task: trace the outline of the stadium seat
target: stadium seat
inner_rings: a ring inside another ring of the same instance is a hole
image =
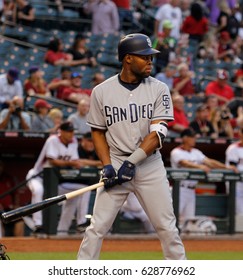
[[[184,110],[186,113],[187,117],[190,123],[195,117],[196,108],[198,104],[198,103],[189,102],[185,102],[184,109]]]

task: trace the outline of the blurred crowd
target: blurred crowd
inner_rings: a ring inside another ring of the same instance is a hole
[[[126,23],[136,26],[139,22],[142,27],[143,12],[150,11],[150,21],[153,29],[149,35],[153,43],[153,47],[160,51],[154,61],[154,67],[153,76],[169,86],[174,101],[175,121],[169,124],[170,137],[178,137],[181,131],[190,126],[197,130],[198,136],[215,138],[220,137],[232,138],[237,137],[239,129],[243,127],[242,104],[241,100],[243,92],[243,33],[242,0],[215,0],[195,1],[191,0],[137,1],[116,1],[106,0],[98,1],[94,0],[86,1],[52,1],[61,12],[67,7],[78,10],[81,17],[91,18],[90,31],[91,36],[106,34],[118,34],[122,35],[126,32]],[[36,121],[37,117],[41,117],[42,123],[52,109],[52,104],[37,103],[34,107],[35,111],[30,114],[24,103],[25,97],[36,95],[43,97],[51,97],[63,101],[77,104],[84,98],[88,101],[93,87],[107,78],[104,74],[99,72],[93,74],[92,81],[86,88],[82,86],[83,73],[78,68],[83,66],[95,69],[99,64],[96,55],[91,48],[87,46],[87,41],[92,40],[82,31],[76,33],[73,43],[67,49],[62,38],[55,37],[50,40],[43,58],[43,64],[29,66],[28,72],[29,76],[22,81],[19,76],[21,70],[11,65],[6,73],[0,74],[0,129],[11,129],[37,130]],[[0,1],[0,7],[2,23],[6,20],[18,24],[29,26],[35,21],[36,8],[33,1],[17,0]],[[51,80],[47,79],[43,67],[44,63],[60,68],[60,75]],[[38,127],[38,131],[55,132],[57,125],[52,121],[48,119],[47,124]],[[191,111],[187,111],[189,101],[191,105]]]

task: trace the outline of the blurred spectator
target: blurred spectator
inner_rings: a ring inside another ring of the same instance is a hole
[[[170,20],[164,20],[163,25],[162,24],[163,31],[160,33],[158,33],[156,38],[153,43],[153,47],[161,52],[156,55],[155,65],[156,67],[156,73],[160,72],[163,68],[165,68],[170,61],[175,57],[176,39],[170,36],[173,26]]]
[[[163,82],[168,86],[171,91],[173,87],[173,82],[174,76],[176,73],[176,66],[173,64],[168,64],[164,69],[164,70],[160,72],[155,75],[155,78]]]
[[[0,112],[0,129],[5,130],[10,130],[14,131],[19,130],[29,130],[31,126],[31,120],[30,116],[27,112],[23,111],[23,99],[20,98],[16,96],[12,100],[9,104],[9,107],[4,109]]]
[[[35,110],[35,114],[32,118],[31,126],[31,130],[34,131],[43,132],[56,133],[60,124],[61,123],[58,123],[54,125],[53,121],[50,117],[49,114],[49,110],[50,110],[52,106],[46,101],[42,99],[37,99],[34,105]]]
[[[92,88],[101,83],[105,81],[105,79],[106,79],[104,74],[100,72],[98,72],[94,74],[92,80]]]
[[[83,134],[91,131],[90,126],[87,125],[87,115],[89,111],[90,105],[90,101],[86,98],[84,98],[80,100],[77,107],[77,112],[70,114],[70,117],[69,115],[68,120],[72,122],[74,126],[75,132]]]
[[[78,60],[80,61],[80,65],[87,65],[93,67],[95,67],[97,64],[96,58],[94,56],[91,50],[87,48],[86,43],[86,36],[85,36],[81,34],[77,34],[73,43],[73,44],[70,49],[67,50],[67,54],[68,53],[72,54],[73,58],[73,60]]]
[[[4,0],[0,0],[0,19],[1,19],[4,9]]]
[[[80,60],[74,60],[72,55],[64,50],[64,46],[62,40],[58,38],[53,38],[55,39],[51,39],[48,46],[48,49],[45,54],[44,59],[45,62],[55,66],[68,66],[72,67],[73,66],[77,66],[82,64],[82,61]]]
[[[180,7],[182,15],[182,21],[184,21],[186,17],[188,17],[190,14],[190,7],[192,0],[181,0],[180,3]]]
[[[64,120],[63,117],[63,113],[60,109],[56,108],[51,108],[48,114],[48,117],[52,120],[53,124],[53,127],[58,128]]]
[[[177,68],[178,74],[178,76],[175,76],[173,80],[173,89],[183,96],[195,94],[195,88],[193,84],[193,78],[195,77],[195,73],[192,71],[190,71],[187,63],[180,63]]]
[[[181,31],[184,33],[189,34],[189,43],[190,45],[190,41],[195,41],[193,42],[199,43],[202,41],[203,37],[206,33],[208,30],[208,19],[204,16],[202,6],[198,3],[192,3],[190,9],[190,15],[185,18],[183,22],[181,27]]]
[[[51,94],[48,88],[47,83],[43,78],[44,74],[44,73],[40,68],[36,66],[33,66],[29,68],[29,77],[25,80],[24,85],[24,89],[27,95],[33,95],[37,94],[46,96],[50,96]]]
[[[199,45],[197,51],[197,58],[199,59],[203,59],[216,60],[218,57],[218,40],[215,40],[215,35],[213,32],[209,31],[210,32],[206,33],[204,37],[202,42]]]
[[[208,119],[208,114],[209,114],[208,110],[207,105],[202,103],[203,104],[199,104],[196,110],[196,113],[195,118],[189,125],[189,127],[193,129],[195,132],[197,137],[214,138],[218,137],[214,130],[212,123]]]
[[[189,121],[186,114],[184,107],[185,103],[184,97],[178,94],[172,96],[174,115],[174,120],[168,123],[169,135],[172,136],[173,136],[175,132],[175,135],[179,136],[181,132],[185,129],[189,127]]]
[[[235,97],[233,89],[228,83],[228,73],[225,71],[227,70],[219,69],[217,72],[217,78],[213,81],[209,82],[206,87],[205,92],[206,96],[211,95],[216,95],[218,98],[220,106],[231,100]]]
[[[236,82],[236,86],[237,85],[239,89],[237,90],[238,94],[236,95],[243,97],[243,61],[241,64],[241,68],[237,69],[234,75],[233,80],[235,84]]]
[[[65,87],[62,93],[61,99],[65,100],[70,102],[77,103],[84,97],[88,98],[88,100],[91,93],[91,90],[89,89],[83,89],[81,86],[82,76],[81,74],[77,72],[73,72],[71,75],[71,83],[70,87]]]
[[[219,103],[218,97],[215,95],[208,95],[207,97],[206,95],[205,101],[204,103],[206,104],[208,111],[208,117],[210,121],[211,117],[211,116],[214,111],[219,108],[220,108]]]
[[[154,36],[157,37],[158,33],[162,32],[162,27],[164,20],[170,20],[173,26],[173,27],[171,31],[171,36],[178,40],[180,36],[180,28],[182,21],[182,15],[181,10],[179,6],[180,0],[170,0],[169,3],[162,5],[157,11],[155,15],[154,28]]]
[[[55,78],[47,85],[53,96],[59,98],[62,96],[62,93],[65,87],[69,87],[71,84],[71,75],[72,71],[70,67],[66,66],[62,66],[60,72],[60,77]]]
[[[120,30],[126,30],[126,23],[128,23],[130,28],[134,27],[133,26],[134,20],[132,2],[129,0],[113,0],[113,1],[116,5],[118,10],[119,20]]]
[[[8,73],[2,74],[0,76],[0,109],[7,108],[10,103],[12,99],[16,96],[20,97],[18,98],[23,98],[23,87],[21,82],[19,79],[19,71],[16,67],[12,67],[6,72]]]
[[[16,0],[17,7],[16,10],[16,16],[15,14],[17,24],[21,24],[23,25],[30,26],[32,25],[34,20],[35,20],[35,10],[33,6],[28,2],[30,1],[22,0]]]
[[[15,0],[6,0],[2,1],[4,2],[4,7],[2,17],[2,21],[8,23],[15,23],[14,15],[16,7]]]
[[[217,28],[217,32],[222,33],[220,32],[227,31],[229,34],[231,39],[235,39],[238,35],[240,24],[240,23],[236,17],[235,15],[237,10],[237,5],[230,7],[227,1],[225,0],[223,0],[219,2],[219,6],[220,12],[219,16],[217,20],[218,25]]]
[[[118,31],[120,27],[119,22],[119,18],[118,9],[116,5],[113,1],[109,0],[90,0],[85,3],[83,7],[86,14],[91,14],[92,18],[92,25],[91,30],[92,34],[96,34],[96,35],[100,34],[109,33],[114,33]]]
[[[170,1],[168,0],[150,0],[150,6],[153,7],[158,8],[163,5],[168,3]]]
[[[234,56],[234,52],[231,39],[229,33],[226,31],[220,32],[218,41],[219,42],[218,47],[218,54],[217,58],[221,60],[223,60],[229,56],[233,58]]]
[[[216,138],[225,137],[223,138],[233,139],[234,135],[233,127],[232,126],[230,121],[231,117],[230,111],[226,108],[222,109],[221,108],[217,108],[212,112],[210,122],[211,122],[213,127],[216,134]]]
[[[132,220],[131,221],[136,219],[140,220],[143,224],[145,232],[148,233],[153,233],[155,232],[154,228],[149,220],[147,215],[139,202],[137,198],[133,192],[130,192],[126,200],[120,210],[120,213],[123,219],[130,220]]]
[[[64,9],[63,2],[63,0],[54,0],[55,3],[58,11],[60,13],[62,13]]]
[[[217,20],[219,16],[220,12],[219,5],[219,3],[223,1],[221,0],[206,0],[206,5],[209,11],[209,15],[210,23],[215,26],[217,26],[218,25]],[[234,7],[237,0],[226,0],[230,8]]]

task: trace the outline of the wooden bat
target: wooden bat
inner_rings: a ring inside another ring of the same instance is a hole
[[[62,201],[71,199],[75,197],[83,194],[86,192],[94,190],[100,187],[104,186],[104,182],[99,182],[99,183],[83,188],[70,192],[66,194],[60,195],[54,197],[48,198],[40,202],[32,204],[27,205],[1,214],[1,220],[6,224],[20,219],[23,217],[31,214],[44,209],[50,206],[58,203]]]

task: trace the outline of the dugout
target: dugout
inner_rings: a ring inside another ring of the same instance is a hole
[[[21,132],[0,131],[0,152],[2,160],[4,161],[7,172],[16,178],[17,183],[23,182],[29,169],[32,168],[49,134],[47,133]],[[234,200],[230,201],[228,195],[224,194],[217,194],[217,198],[212,198],[215,196],[204,194],[205,195],[197,194],[197,213],[204,215],[211,213],[219,215],[217,219],[217,225],[220,233],[233,233],[235,225],[232,216],[230,226],[229,223],[228,214],[229,208],[232,204]],[[224,162],[225,151],[229,144],[233,142],[225,139],[197,139],[197,147],[207,156]],[[170,164],[169,160],[170,156],[170,151],[181,143],[181,138],[166,138],[163,148],[161,152],[166,167],[169,168]],[[122,220],[118,217],[112,232],[123,232],[125,226],[125,232],[137,233],[142,231],[141,225],[135,222],[131,227],[127,221]],[[21,206],[30,203],[31,196],[27,187],[24,186],[20,188],[19,200]],[[92,209],[92,205],[94,201],[94,193],[92,193],[91,200],[90,209]],[[49,174],[49,177],[54,185],[56,179]],[[176,186],[174,189],[174,201],[176,198]],[[45,194],[46,198],[52,196],[52,194]],[[237,224],[242,220],[237,218],[237,219]],[[82,135],[77,135],[78,139]],[[242,227],[237,226],[237,230]]]

